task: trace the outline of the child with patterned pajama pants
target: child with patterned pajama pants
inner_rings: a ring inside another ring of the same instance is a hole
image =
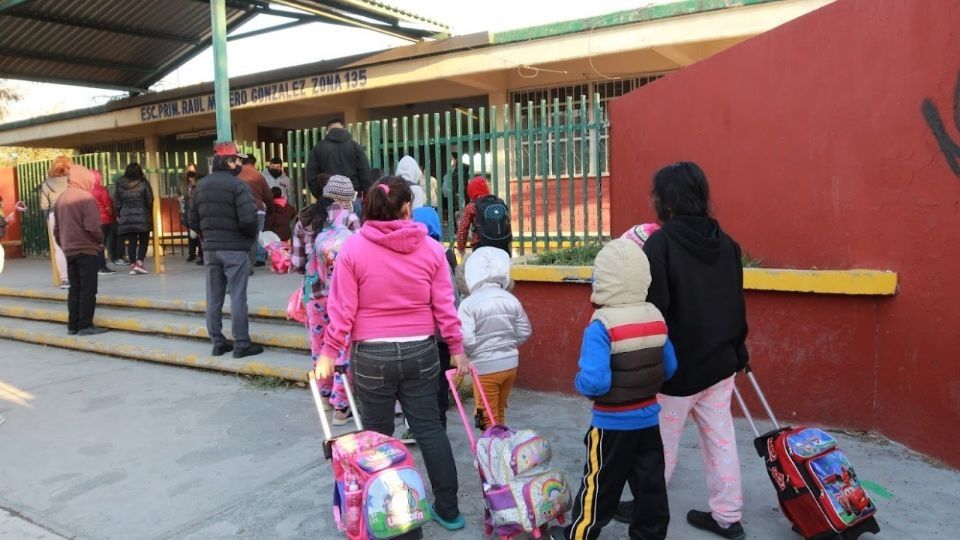
[[[664,447],[665,477],[669,482],[676,465],[679,442],[687,416],[692,416],[699,430],[701,452],[709,494],[709,511],[690,510],[685,517],[691,526],[730,540],[743,540],[746,536],[741,520],[743,502],[739,462],[731,410],[731,397],[735,374],[748,364],[746,341],[748,329],[743,288],[743,273],[740,246],[725,233],[711,214],[708,182],[704,171],[693,162],[680,162],[663,167],[654,175],[652,197],[661,228],[632,235],[635,243],[641,244],[650,264],[651,283],[647,300],[663,313],[676,354],[678,367],[674,377],[664,383],[659,393],[661,435]],[[625,522],[631,518],[633,503],[625,502],[619,505],[616,518]]]

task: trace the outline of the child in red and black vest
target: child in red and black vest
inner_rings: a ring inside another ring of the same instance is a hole
[[[677,365],[672,346],[667,337],[667,327],[659,310],[645,300],[651,280],[649,263],[640,246],[630,239],[616,239],[607,244],[597,256],[594,269],[592,301],[596,308],[590,324],[585,330],[575,383],[577,391],[594,401],[591,425],[585,436],[587,452],[583,478],[578,495],[574,499],[571,523],[566,528],[554,527],[550,532],[554,539],[595,539],[615,514],[622,490],[628,479],[635,488],[636,505],[629,531],[630,539],[665,539],[669,520],[669,512],[664,471],[664,456],[659,427],[657,395],[663,382],[673,376]]]

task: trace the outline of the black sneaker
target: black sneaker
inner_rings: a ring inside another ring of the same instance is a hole
[[[552,526],[549,530],[550,540],[566,540],[566,528],[563,526],[556,525],[558,526]]]
[[[221,345],[216,345],[214,346],[211,354],[214,356],[221,356],[226,353],[234,350],[233,344],[229,343],[225,343]]]
[[[620,501],[613,517],[614,520],[620,522],[629,524],[632,523],[634,511],[634,501]]]
[[[191,255],[186,259],[188,263],[189,262],[192,262],[196,260],[197,259],[196,255]]]
[[[258,355],[264,352],[264,348],[260,345],[255,345],[255,344],[243,349],[238,349],[234,350],[233,355],[234,358],[241,358]]]
[[[203,266],[204,266],[204,262],[203,258],[198,258],[196,261],[196,265]]]
[[[76,335],[78,334],[78,330],[76,329],[68,329],[68,335]]]
[[[695,528],[710,532],[727,539],[736,540],[744,540],[746,537],[745,532],[742,526],[739,522],[731,524],[728,528],[721,527],[712,516],[710,512],[692,510],[687,513],[687,522]]]
[[[266,265],[265,261],[259,260],[257,260],[254,264],[253,266],[256,267],[262,267]]]
[[[88,336],[97,335],[109,332],[109,329],[93,326],[76,331],[78,336]]]

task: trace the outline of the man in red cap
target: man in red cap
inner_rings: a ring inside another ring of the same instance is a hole
[[[206,322],[208,334],[213,344],[213,356],[219,356],[231,351],[236,359],[262,353],[264,347],[251,343],[248,326],[247,287],[251,267],[248,255],[259,232],[256,205],[249,186],[237,178],[245,154],[240,153],[232,141],[215,142],[212,172],[198,184],[191,203],[189,223],[198,225],[201,234],[206,276]],[[222,333],[222,307],[228,289],[231,297],[231,317],[234,342],[230,343]]]

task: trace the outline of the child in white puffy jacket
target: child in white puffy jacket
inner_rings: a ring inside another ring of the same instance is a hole
[[[483,390],[487,396],[496,419],[483,418],[484,430],[495,424],[504,424],[508,397],[516,378],[519,356],[519,348],[530,336],[532,332],[529,320],[519,300],[507,290],[510,283],[510,256],[502,249],[490,247],[480,247],[465,262],[465,279],[471,295],[461,303],[458,311],[462,324],[465,351],[472,364],[477,368]],[[482,403],[475,387],[474,392],[475,404],[482,410]]]

